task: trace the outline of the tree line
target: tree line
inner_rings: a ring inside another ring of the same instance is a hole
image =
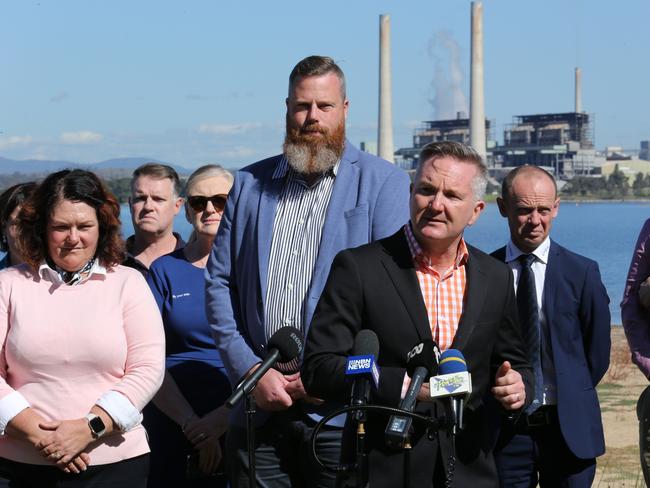
[[[562,194],[575,197],[601,199],[621,199],[627,197],[631,197],[646,198],[650,197],[650,174],[645,175],[641,172],[637,173],[631,185],[628,179],[616,163],[613,173],[608,176],[593,177],[577,176],[567,182],[562,190]]]

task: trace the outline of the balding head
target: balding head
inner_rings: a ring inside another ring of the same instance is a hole
[[[553,176],[545,170],[537,166],[527,165],[523,165],[514,169],[508,173],[502,183],[501,194],[502,199],[507,200],[511,194],[514,179],[519,176],[526,178],[544,178],[549,180],[553,184],[555,198],[557,195],[557,185]]]
[[[540,168],[533,166],[521,166],[510,172],[505,179],[502,186],[502,196],[497,201],[501,215],[507,218],[512,242],[524,253],[531,253],[546,240],[550,232],[553,220],[557,215],[559,207],[559,200],[557,196],[557,188],[554,178],[547,172]]]

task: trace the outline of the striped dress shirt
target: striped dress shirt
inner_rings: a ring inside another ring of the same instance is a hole
[[[310,186],[288,164],[286,158],[282,158],[273,174],[273,178],[286,178],[276,211],[273,229],[268,271],[268,287],[266,291],[265,322],[265,331],[267,340],[279,329],[285,326],[293,326],[305,332],[304,308],[320,246],[323,228],[339,163]],[[293,361],[286,365],[278,364],[278,369],[285,372],[298,369],[298,361]]]
[[[453,341],[461,317],[463,312],[466,283],[466,270],[465,265],[468,259],[468,250],[462,237],[459,243],[455,263],[447,270],[442,275],[430,266],[430,261],[415,238],[410,223],[404,225],[404,230],[412,257],[415,264],[416,272],[427,312],[433,338],[438,345],[441,351],[449,349]]]

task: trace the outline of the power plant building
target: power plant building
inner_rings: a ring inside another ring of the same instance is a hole
[[[566,113],[557,113],[515,116],[513,123],[505,127],[504,134],[504,144],[491,149],[493,165],[497,167],[514,167],[526,164],[541,166],[552,169],[557,176],[571,176],[591,173],[595,156],[593,127],[592,122],[593,116],[585,113],[570,112]]]
[[[596,154],[594,147],[593,115],[584,113],[569,112],[565,113],[535,114],[514,116],[513,123],[507,125],[503,133],[504,145],[496,145],[492,142],[491,125],[490,120],[485,119],[488,168],[505,169],[527,164],[541,166],[560,177],[592,174],[595,166]],[[449,140],[470,145],[470,120],[459,113],[459,118],[448,120],[426,121],[414,131],[412,147],[398,149],[395,154],[402,162],[402,167],[413,167],[423,146],[429,143]],[[498,170],[494,173],[503,173]]]
[[[397,150],[395,154],[402,162],[402,166],[413,167],[417,159],[422,148],[427,144],[432,142],[449,141],[453,141],[465,144],[470,146],[470,119],[460,112],[457,119],[429,121],[424,121],[421,126],[415,129],[413,137],[413,146],[408,148],[401,148]],[[490,136],[491,123],[486,118],[485,123],[486,143]]]

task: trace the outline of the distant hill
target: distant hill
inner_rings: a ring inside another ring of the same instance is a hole
[[[77,168],[81,166],[77,163],[66,161],[40,160],[28,159],[30,160],[14,160],[2,157],[0,157],[0,174],[5,174],[20,173],[24,174],[47,173],[59,170],[65,168]]]
[[[81,163],[68,161],[42,160],[31,159],[27,160],[16,160],[0,157],[0,175],[14,175],[17,173],[34,178],[42,177],[46,174],[66,168],[82,168],[94,171],[106,178],[125,177],[129,176],[135,168],[147,162],[159,162],[170,165],[181,175],[189,175],[192,170],[181,166],[159,161],[153,158],[139,157],[121,158],[111,159],[95,163]]]

